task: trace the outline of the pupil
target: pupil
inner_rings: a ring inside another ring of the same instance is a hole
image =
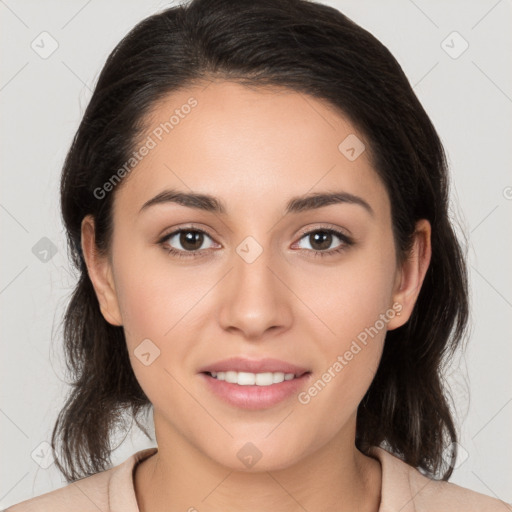
[[[328,249],[331,244],[331,240],[332,234],[324,231],[321,231],[311,235],[315,240],[314,244],[315,243],[318,243],[318,239],[324,238],[323,243],[320,243],[320,248],[319,246],[317,250],[326,249]],[[311,244],[314,249],[316,247],[312,244]]]
[[[184,248],[193,251],[198,249],[202,244],[202,233],[194,231],[186,231],[181,234],[180,238],[180,242]],[[192,247],[191,247],[187,244],[192,244]],[[197,243],[199,239],[199,244]]]

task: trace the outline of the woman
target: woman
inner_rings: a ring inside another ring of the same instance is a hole
[[[110,54],[65,162],[61,186],[62,211],[72,257],[81,274],[65,317],[65,343],[70,366],[76,377],[73,390],[54,428],[52,446],[63,445],[55,461],[70,485],[11,507],[8,511],[49,510],[148,512],[163,510],[231,510],[440,511],[503,510],[503,502],[447,482],[457,455],[457,437],[439,367],[462,342],[468,317],[466,261],[448,218],[447,166],[441,141],[396,60],[379,41],[333,8],[300,0],[194,0],[187,6],[170,8],[139,23]],[[145,432],[137,416],[152,409],[157,447],[140,451],[112,469],[110,436],[130,415]]]

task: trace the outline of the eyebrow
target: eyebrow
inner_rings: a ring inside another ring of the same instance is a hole
[[[191,192],[185,192],[173,190],[165,190],[143,204],[139,212],[141,213],[151,207],[157,205],[169,203],[175,203],[186,207],[203,210],[209,212],[220,214],[227,214],[227,208],[221,200],[211,195]],[[285,214],[296,213],[320,208],[334,204],[351,204],[358,205],[364,208],[370,215],[374,216],[374,212],[369,203],[360,197],[343,191],[331,192],[315,193],[294,197],[289,200],[286,206]]]

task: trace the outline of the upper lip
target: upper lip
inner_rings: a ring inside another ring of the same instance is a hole
[[[250,359],[239,357],[233,357],[209,364],[199,369],[199,372],[203,373],[208,372],[231,371],[255,373],[275,372],[292,373],[296,376],[300,376],[305,373],[310,372],[307,369],[287,362],[271,358],[257,359]]]

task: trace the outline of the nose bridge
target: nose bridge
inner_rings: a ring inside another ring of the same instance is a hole
[[[286,301],[286,287],[276,275],[279,271],[278,257],[274,259],[270,245],[270,237],[261,235],[260,239],[264,238],[261,243],[252,236],[248,236],[241,241],[235,249],[232,260],[233,267],[230,273],[230,285],[226,289],[226,294],[222,299],[222,307],[221,318],[224,328],[235,327],[245,332],[246,336],[258,336],[270,327],[281,326],[289,320],[289,311]]]
[[[259,282],[265,285],[264,281],[268,280],[269,268],[272,264],[272,252],[267,242],[264,247],[251,236],[246,238],[237,248],[236,251],[238,258],[234,258],[235,262],[235,271],[238,278],[253,285]]]
[[[233,279],[235,283],[235,294],[242,298],[250,298],[252,302],[260,300],[269,301],[277,290],[278,284],[271,268],[277,264],[271,261],[277,259],[272,257],[269,238],[267,236],[261,243],[252,236],[247,236],[236,248],[233,257]]]

